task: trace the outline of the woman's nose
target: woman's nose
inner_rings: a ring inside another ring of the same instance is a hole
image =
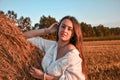
[[[67,28],[63,28],[65,29],[62,31],[66,32],[67,30]]]

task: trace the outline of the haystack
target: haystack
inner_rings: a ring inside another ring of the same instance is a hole
[[[31,75],[29,73],[29,68],[32,66],[34,66],[38,68],[41,68],[40,64],[41,62],[42,56],[42,52],[34,46],[32,45],[28,42],[27,41],[20,29],[16,26],[14,22],[9,19],[9,18],[2,14],[0,14],[0,80],[36,80],[34,79],[33,79]]]

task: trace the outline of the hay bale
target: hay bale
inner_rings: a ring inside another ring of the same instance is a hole
[[[32,45],[28,42],[27,41],[23,35],[23,34],[20,29],[16,26],[14,22],[4,15],[2,14],[0,14],[0,80],[36,80],[34,79],[30,76],[29,71],[30,66],[34,66],[38,68],[41,68],[40,64],[41,62],[42,56],[42,52],[38,49]]]

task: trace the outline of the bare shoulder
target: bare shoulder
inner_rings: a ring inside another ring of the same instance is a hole
[[[72,44],[70,44],[67,46],[68,50],[72,50],[77,48]]]

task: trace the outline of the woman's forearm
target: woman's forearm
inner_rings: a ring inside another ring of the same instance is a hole
[[[39,36],[46,34],[53,33],[57,30],[58,26],[58,23],[53,23],[50,27],[42,29],[37,30],[33,30],[26,32],[24,32],[24,36],[27,38],[29,38]]]
[[[45,80],[59,80],[59,77],[52,76],[47,74],[45,74]]]
[[[39,36],[46,34],[50,31],[47,30],[49,29],[47,28],[43,29],[33,30],[25,32],[24,31],[24,35],[27,39],[28,38]]]

